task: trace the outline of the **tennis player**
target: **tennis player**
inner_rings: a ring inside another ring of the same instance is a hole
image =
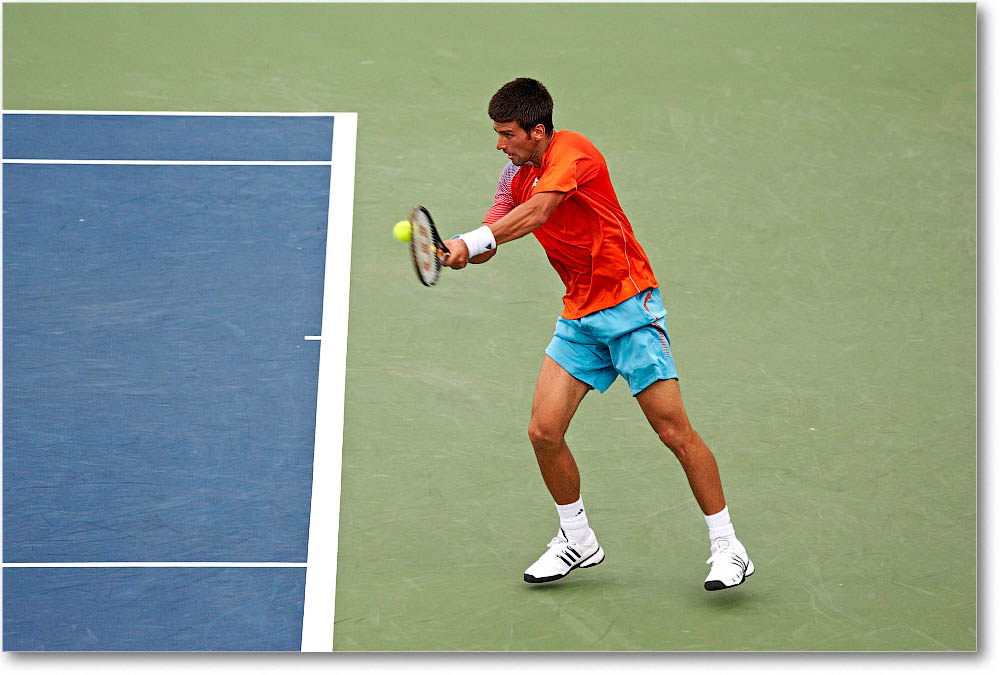
[[[589,523],[580,492],[580,473],[563,435],[588,390],[605,391],[621,374],[658,437],[678,458],[708,526],[711,568],[703,586],[709,591],[739,586],[755,569],[731,522],[714,455],[690,424],[682,402],[658,285],[648,260],[618,202],[604,158],[586,137],[570,130],[553,130],[553,100],[544,86],[536,80],[521,77],[502,86],[490,100],[488,111],[498,138],[496,147],[510,159],[500,176],[494,202],[480,227],[449,241],[450,253],[443,264],[455,269],[490,260],[500,245],[533,233],[565,285],[564,306],[542,364],[536,386],[528,432],[543,479],[554,500],[561,526],[545,552],[523,573],[526,583],[543,583],[561,579],[575,569],[596,566],[606,555]]]

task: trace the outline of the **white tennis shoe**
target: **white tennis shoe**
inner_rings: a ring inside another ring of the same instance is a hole
[[[711,565],[711,569],[705,581],[704,586],[707,591],[720,590],[742,584],[745,579],[753,574],[755,570],[754,564],[750,559],[744,546],[736,539],[719,538],[714,540],[711,545],[711,556],[706,562]]]
[[[524,572],[524,580],[529,583],[544,583],[563,578],[576,568],[585,568],[595,566],[603,562],[606,553],[600,546],[592,529],[586,539],[582,542],[570,541],[561,528],[559,534],[549,542],[547,551]]]

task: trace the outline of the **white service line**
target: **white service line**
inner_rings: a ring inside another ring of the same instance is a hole
[[[301,650],[330,652],[333,648],[344,416],[344,403],[354,191],[357,125],[357,113],[335,113],[322,313],[321,337],[320,344],[314,459]]]
[[[33,110],[3,109],[2,114],[47,115],[73,115],[106,116],[116,115],[131,116],[184,116],[207,117],[217,116],[230,117],[327,117],[340,115],[345,113],[317,112],[243,112],[169,111],[110,111],[88,110]],[[65,0],[52,0],[60,2]],[[88,2],[93,0],[80,0]],[[26,0],[34,2],[38,0]]]
[[[158,166],[162,165],[171,166],[331,166],[331,161],[277,161],[211,160],[113,160],[93,159],[77,160],[55,159],[31,159],[3,158],[3,164],[65,165],[141,165]]]
[[[235,567],[258,568],[288,568],[305,567],[308,563],[296,562],[230,562],[226,561],[212,562],[147,562],[60,562],[26,563],[6,562],[2,564],[3,568],[147,568],[154,567],[195,568],[218,567],[222,568]]]

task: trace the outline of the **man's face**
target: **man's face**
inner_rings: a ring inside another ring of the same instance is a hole
[[[538,151],[540,142],[545,136],[543,125],[538,125],[529,133],[522,129],[517,122],[494,122],[493,126],[498,136],[497,149],[505,153],[515,166],[520,166],[530,161],[539,162],[541,158]]]

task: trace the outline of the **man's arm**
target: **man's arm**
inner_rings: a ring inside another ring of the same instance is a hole
[[[563,192],[543,192],[535,195],[515,208],[495,222],[488,225],[498,246],[504,243],[523,237],[544,224],[550,215],[566,196]],[[470,262],[485,262],[494,253],[488,252],[476,256],[470,261],[468,257],[468,248],[462,239],[452,239],[447,242],[450,253],[444,260],[444,265],[460,270]]]

